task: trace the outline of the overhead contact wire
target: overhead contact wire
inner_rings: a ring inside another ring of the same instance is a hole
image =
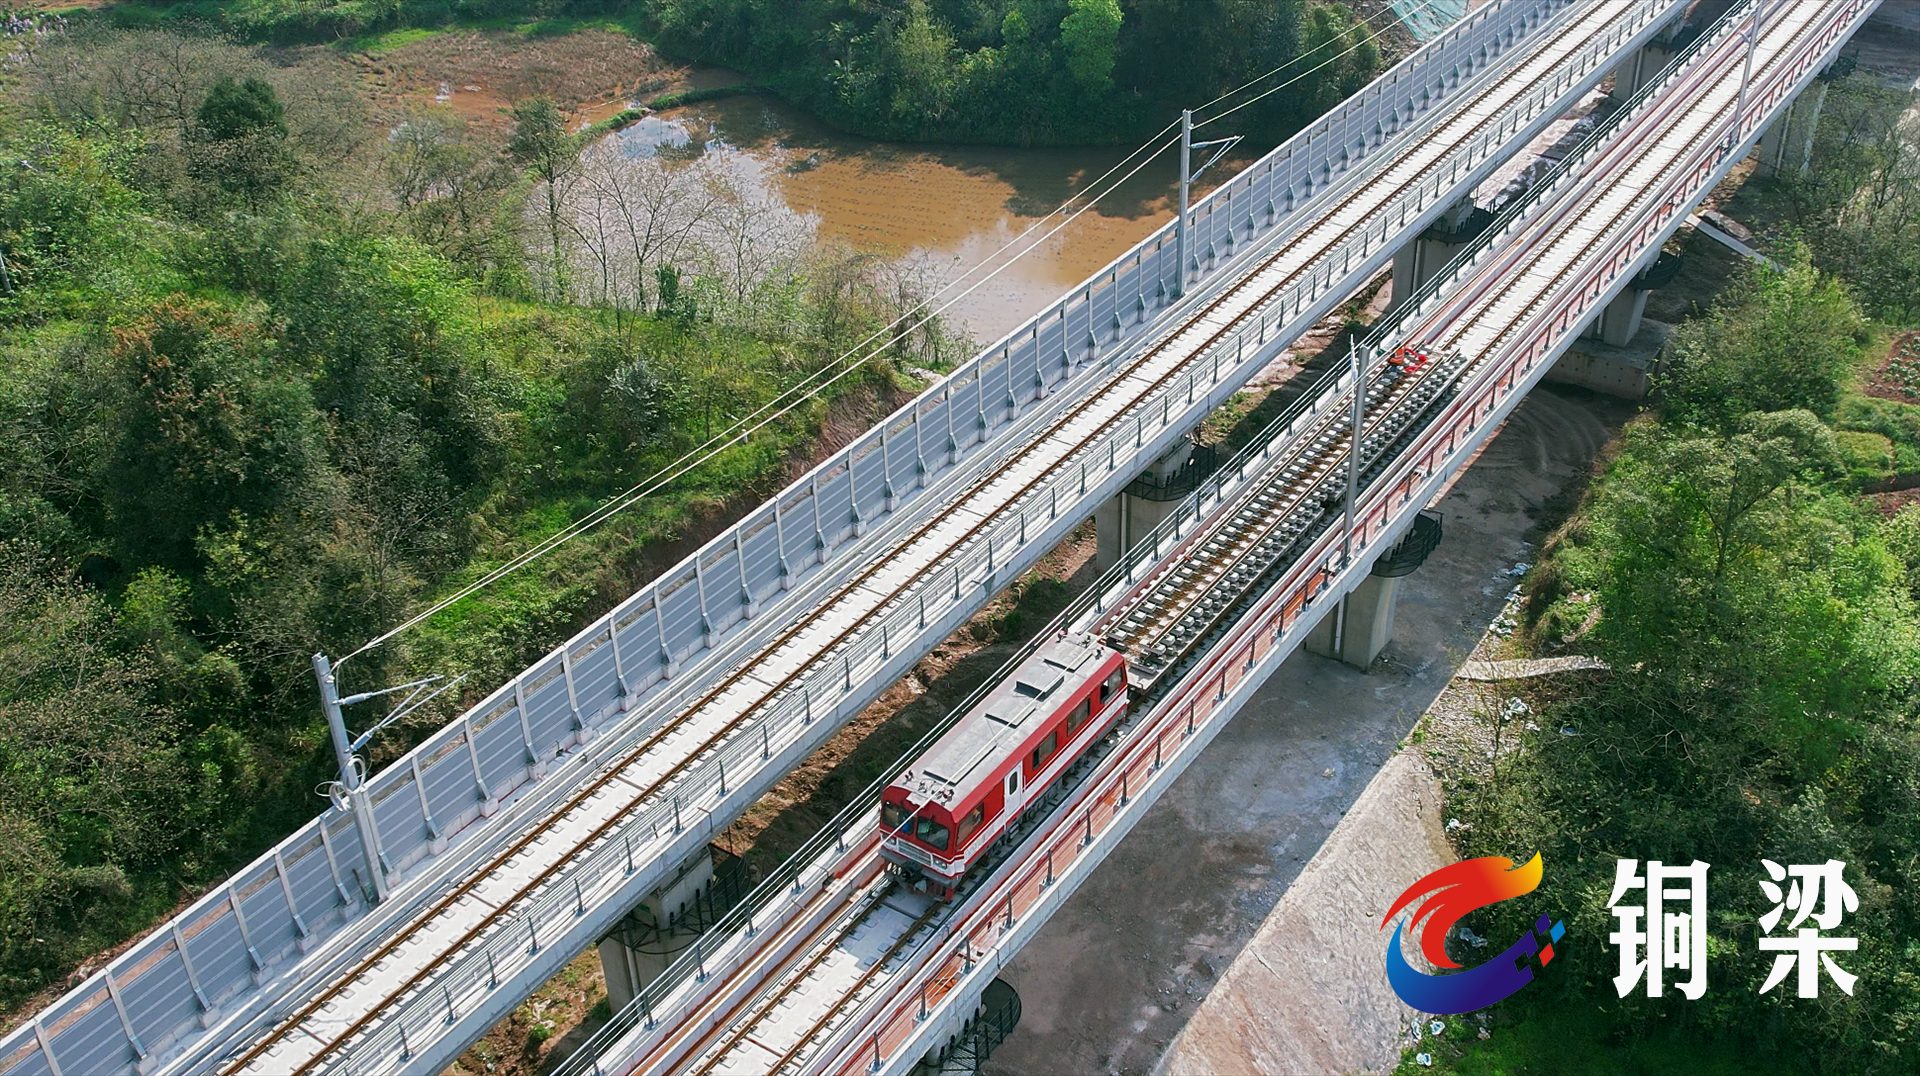
[[[336,662],[334,667],[395,637],[580,536],[642,498],[656,492],[813,399],[865,362],[924,326],[1040,246],[1138,172],[1173,143],[1157,144],[1177,123],[1169,123],[1081,191],[1074,193],[987,259],[850,348],[846,352],[727,428],[598,508],[408,620],[364,644]],[[1045,233],[926,316],[861,354],[874,339],[911,319],[940,296],[1020,244],[1037,229],[1084,197],[1085,203]],[[1356,20],[1368,30],[1368,38],[1245,101],[1194,125],[1196,129],[1296,83],[1378,39],[1376,30],[1363,16]],[[1205,103],[1207,108],[1307,58],[1315,52],[1334,43],[1330,40]],[[1151,147],[1147,156],[1104,190],[1094,193],[1115,171]],[[810,387],[807,383],[844,364],[826,380]],[[798,392],[802,394],[782,405],[782,400]],[[1415,0],[1425,7],[1431,0]]]
[[[1097,195],[1091,197],[1028,246],[909,327],[848,363],[864,342],[808,377],[815,377],[836,366],[845,366],[769,415],[767,410],[795,391],[791,388],[759,409],[622,494],[616,496],[586,516],[525,551],[417,615],[368,642],[336,662],[335,666],[400,634],[586,532],[643,497],[652,494],[809,401],[858,368],[862,363],[936,318],[1040,246],[1137,173],[1174,142],[1170,140],[1157,146],[1150,142],[1135,150],[1082,192],[1073,196],[1002,249],[1002,253],[1020,242],[1034,230],[1083,197],[1125,163],[1150,147],[1153,151]],[[1157,139],[1172,129],[1172,123],[1153,137]],[[887,329],[907,319],[911,314],[896,319]]]

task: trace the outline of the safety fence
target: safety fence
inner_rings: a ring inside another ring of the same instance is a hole
[[[1146,807],[1237,708],[1244,697],[1289,652],[1316,617],[1307,614],[1318,596],[1357,583],[1365,558],[1341,558],[1342,535],[1329,534],[1175,690],[1143,719],[1097,776],[1019,856],[1017,866],[969,899],[908,965],[918,964],[900,987],[874,993],[816,1056],[844,1076],[906,1067],[922,1046],[919,1031],[934,1024],[944,1000],[969,996],[969,980],[1002,967],[1032,919],[1046,916],[1141,815]],[[1795,42],[1795,53],[1755,85],[1750,100],[1758,102],[1700,141],[1674,180],[1638,200],[1644,211],[1589,256],[1542,310],[1523,319],[1532,330],[1523,339],[1508,339],[1474,371],[1475,385],[1406,455],[1412,467],[1371,484],[1352,537],[1355,549],[1406,529],[1424,502],[1543,374],[1545,362],[1566,348],[1619,280],[1621,267],[1645,258],[1750,145],[1763,120],[1817,73],[1878,0],[1848,0],[1833,6]],[[1728,12],[1735,33],[1752,0]],[[1706,47],[1727,41],[1729,26],[1723,22]],[[1527,208],[1537,210],[1549,193],[1543,189]],[[1589,158],[1604,147],[1588,142]]]
[[[1643,4],[1639,21],[1628,19],[1584,48],[1568,67],[1486,121],[1486,130],[1451,158],[1408,181],[1390,204],[1398,209],[1362,220],[1293,284],[1272,291],[1209,344],[1077,451],[1055,462],[954,552],[890,598],[840,644],[789,679],[789,686],[709,748],[665,796],[632,810],[602,837],[571,855],[564,878],[546,886],[515,911],[512,927],[492,930],[463,951],[457,963],[437,970],[431,991],[418,991],[398,1003],[351,1047],[355,1065],[374,1071],[406,1064],[462,1014],[479,1011],[500,983],[522,977],[551,959],[540,939],[559,936],[633,883],[638,865],[665,859],[665,850],[683,845],[691,820],[714,810],[751,775],[815,737],[822,721],[836,722],[858,707],[867,685],[887,680],[933,632],[942,632],[1013,576],[1016,554],[1080,516],[1080,509],[1132,478],[1132,467],[1221,401],[1262,362],[1280,330],[1351,290],[1350,269],[1383,250],[1394,229],[1455,197],[1454,181],[1498,153],[1498,135],[1516,136],[1529,116],[1540,117],[1613,56],[1620,44],[1665,11],[1665,4]],[[698,975],[705,944],[700,944],[683,974]],[[644,631],[646,604],[637,604],[632,615]],[[1122,354],[1111,352],[1104,369],[1117,367]],[[617,609],[615,629],[627,630]]]
[[[633,705],[745,626],[795,584],[834,569],[874,522],[914,505],[937,480],[1021,421],[1101,381],[1124,354],[1154,330],[1157,313],[1281,236],[1307,203],[1357,177],[1356,169],[1568,7],[1573,0],[1509,0],[1482,8],[1198,203],[1190,215],[1189,262],[1177,283],[1172,225],[1162,228],[465,713],[370,780],[365,796],[378,846],[370,856],[349,813],[332,807],[0,1041],[0,1073],[142,1072],[369,910],[374,868],[398,879],[578,749],[602,736],[634,734]],[[1222,374],[1242,375],[1246,352],[1345,279],[1331,255],[1321,269],[1211,350],[1207,371],[1194,369],[1131,414],[1132,424],[1076,458],[1078,479],[1065,467],[945,569],[959,588],[993,580],[1006,550],[1023,543],[1030,520],[1053,519],[1086,492],[1086,475],[1132,465],[1146,433],[1218,387]],[[813,724],[815,676],[784,696],[754,728],[730,739],[707,772],[724,797],[728,761],[740,768],[773,752],[775,729],[788,736]],[[834,656],[846,681],[895,656],[893,640],[911,638],[925,621],[922,609],[902,605]],[[1391,239],[1398,225],[1450,191],[1437,175],[1345,245],[1347,268]],[[1625,36],[1671,9],[1669,0],[1638,0],[1619,22]],[[674,832],[681,803],[710,791],[689,789],[648,819],[658,832]],[[1511,130],[1555,100],[1545,86],[1513,110]],[[563,916],[582,900],[583,874],[572,872],[570,892],[544,894]],[[1611,54],[1598,42],[1580,62],[1589,69]],[[1491,134],[1468,155],[1496,150]],[[390,1057],[411,1056],[398,1040]]]

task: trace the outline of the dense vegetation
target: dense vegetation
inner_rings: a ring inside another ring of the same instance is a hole
[[[923,0],[877,4],[839,0],[794,6],[778,0],[646,0],[649,35],[670,52],[750,71],[797,102],[850,129],[876,137],[1033,143],[1105,141],[1146,133],[1182,107],[1196,107],[1255,77],[1302,57],[1285,75],[1301,82],[1246,109],[1235,128],[1268,138],[1297,128],[1372,79],[1381,57],[1370,31],[1339,6],[1293,1],[1259,3],[1234,0]]]
[[[1912,116],[1913,95],[1909,89],[1885,86],[1865,76],[1835,82],[1827,92],[1809,173],[1780,185],[1785,222],[1806,236],[1817,265],[1846,279],[1870,314],[1895,325],[1920,323],[1920,167],[1920,130]]]
[[[1766,188],[1750,205],[1785,205],[1809,241],[1782,271],[1751,270],[1707,312],[1677,330],[1651,412],[1634,423],[1572,520],[1553,536],[1525,585],[1523,627],[1535,650],[1594,653],[1614,671],[1583,683],[1538,689],[1517,750],[1449,790],[1464,855],[1544,855],[1548,881],[1537,895],[1488,910],[1486,929],[1507,938],[1545,911],[1565,918],[1571,931],[1544,983],[1503,1006],[1491,1040],[1480,1042],[1457,1020],[1437,1066],[1447,1071],[1898,1073],[1920,1068],[1920,722],[1920,508],[1864,495],[1898,474],[1920,474],[1920,412],[1882,369],[1892,328],[1915,318],[1913,136],[1895,121],[1908,96],[1837,89],[1819,166],[1810,177]],[[1709,991],[1698,1000],[1616,995],[1615,920],[1607,905],[1617,858],[1709,863]],[[1823,973],[1819,998],[1796,998],[1792,980],[1761,995],[1774,955],[1760,951],[1763,858],[1790,865],[1841,860],[1860,907],[1829,935],[1859,938],[1859,951],[1835,956],[1859,981],[1850,997]]]
[[[312,789],[333,774],[306,657],[316,649],[341,654],[721,431],[735,418],[819,370],[915,298],[912,283],[878,260],[816,244],[806,221],[753,204],[748,229],[723,183],[702,207],[634,206],[623,220],[643,228],[654,212],[672,214],[674,239],[641,254],[583,247],[572,190],[595,174],[545,101],[524,101],[504,153],[445,111],[417,113],[383,138],[338,68],[159,29],[122,33],[76,25],[71,32],[9,38],[0,142],[0,767],[0,1002],[37,991],[261,849],[322,806]],[[675,557],[671,543],[769,492],[833,405],[861,422],[904,385],[894,363],[941,364],[958,344],[935,327],[880,355],[830,393],[527,572],[355,662],[350,691],[433,670],[471,673],[469,702]],[[376,765],[447,714],[443,708],[375,742]],[[576,262],[616,276],[623,288],[572,287]]]
[[[285,42],[341,38],[387,30],[516,19],[544,20],[557,27],[584,20],[612,21],[678,58],[715,63],[749,73],[795,103],[854,133],[892,139],[1038,144],[1097,143],[1138,138],[1161,126],[1182,107],[1195,107],[1285,64],[1290,86],[1239,112],[1233,128],[1258,140],[1278,141],[1366,83],[1380,69],[1381,50],[1373,32],[1342,5],[1311,0],[736,0],[345,0],[242,0],[236,3],[166,2],[126,5],[114,16],[124,21],[199,21],[254,39]]]

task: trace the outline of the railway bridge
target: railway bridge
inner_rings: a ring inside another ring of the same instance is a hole
[[[1006,856],[951,905],[913,900],[879,865],[873,789],[661,970],[603,945],[623,1007],[569,1064],[571,1072],[904,1071],[956,1045],[998,968],[1033,934],[1287,653],[1303,642],[1360,663],[1381,635],[1391,589],[1374,570],[1416,526],[1420,511],[1566,348],[1628,294],[1690,211],[1826,67],[1878,0],[1742,0],[1712,24],[1682,29],[1679,0],[1497,0],[1469,16],[611,611],[0,1041],[0,1072],[438,1072],[539,985],[640,906],[670,907],[701,887],[707,840],[1069,531],[1186,443],[1189,431],[1289,343],[1397,258],[1395,311],[1239,457],[1112,540],[1113,569],[1063,615],[1062,626],[1096,633],[1127,654],[1149,697],[1032,819]],[[1473,191],[1611,73],[1622,103],[1573,153],[1465,235]]]

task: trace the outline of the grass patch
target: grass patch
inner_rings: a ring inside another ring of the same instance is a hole
[[[1850,479],[1862,483],[1882,481],[1892,478],[1895,473],[1895,454],[1892,440],[1879,432],[1836,431],[1835,438]]]
[[[1518,1019],[1508,1020],[1499,1012],[1487,1023],[1488,1039],[1478,1038],[1482,1024],[1473,1018],[1444,1017],[1445,1029],[1439,1036],[1428,1034],[1404,1052],[1394,1076],[1694,1076],[1741,1076],[1756,1071],[1755,1059],[1745,1045],[1701,1038],[1697,1029],[1674,1029],[1668,1033],[1624,1043],[1610,1037],[1614,1026],[1605,1014],[1588,1009],[1556,1007],[1551,1001],[1525,1007]],[[1767,1072],[1782,1075],[1811,1070],[1775,1053],[1767,1057]],[[1424,1053],[1432,1063],[1423,1065],[1416,1059]]]
[[[1920,473],[1920,338],[1920,334],[1898,332],[1885,325],[1874,325],[1855,379],[1843,392],[1835,409],[1832,425],[1851,476],[1858,482],[1882,481],[1900,475]],[[1877,458],[1884,440],[1885,460]]]
[[[448,27],[407,27],[335,41],[331,47],[344,52],[362,52],[374,57],[386,52],[435,37],[445,33]]]

